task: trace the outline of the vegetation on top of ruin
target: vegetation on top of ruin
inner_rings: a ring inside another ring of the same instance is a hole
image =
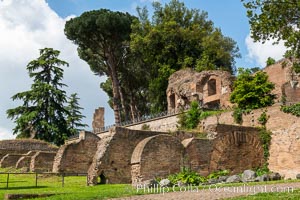
[[[233,91],[230,96],[231,103],[236,103],[238,108],[246,110],[247,109],[256,109],[265,107],[270,106],[273,104],[276,97],[272,92],[275,87],[274,83],[272,83],[268,80],[268,76],[265,72],[259,71],[253,75],[249,69],[240,68],[238,71],[238,76],[234,83],[234,87]]]
[[[296,103],[298,104],[290,105],[291,106],[285,105],[281,106],[280,110],[281,108],[281,112],[282,111],[286,113],[289,113],[298,117],[300,117],[300,103]]]
[[[263,108],[269,106],[273,105],[276,97],[272,92],[276,85],[268,80],[268,76],[265,72],[259,71],[253,74],[251,69],[245,69],[241,68],[237,71],[239,72],[237,78],[234,83],[233,91],[230,96],[231,103],[235,103],[236,105],[233,112],[234,121],[239,124],[242,124],[242,115],[245,113],[249,113],[253,109]]]
[[[76,94],[72,95],[69,101],[65,91],[61,89],[67,85],[61,82],[63,78],[63,71],[62,66],[68,66],[68,63],[58,58],[60,52],[51,48],[45,48],[40,50],[40,55],[36,60],[32,60],[27,66],[27,68],[30,78],[33,78],[33,83],[31,86],[31,90],[17,93],[11,98],[14,100],[19,100],[24,103],[20,106],[7,110],[8,117],[15,121],[16,126],[13,130],[13,134],[17,134],[17,138],[33,138],[42,140],[59,145],[64,144],[65,140],[76,132],[78,128],[86,126],[86,125],[79,123],[83,117],[80,113],[80,108],[77,103],[78,98]],[[69,103],[69,106],[64,105]]]
[[[178,122],[177,122],[179,126],[178,127],[179,130],[185,130],[189,131],[194,130],[196,129],[198,125],[201,120],[205,119],[210,116],[217,116],[221,113],[225,111],[223,110],[204,110],[200,107],[198,102],[196,101],[192,101],[189,109],[185,112],[182,111],[178,116]]]

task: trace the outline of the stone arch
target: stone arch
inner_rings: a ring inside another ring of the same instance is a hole
[[[221,170],[229,170],[233,174],[242,172],[244,170],[259,167],[264,163],[263,148],[258,134],[258,130],[254,128],[250,130],[234,130],[229,133],[223,133],[219,134],[217,138],[214,139],[213,144],[213,149],[211,157],[210,168],[210,172]],[[247,128],[250,129],[250,127]]]
[[[180,171],[180,167],[182,166],[183,158],[183,146],[179,140],[175,137],[170,135],[164,134],[158,135],[146,138],[139,143],[135,148],[132,155],[131,160],[131,166],[132,184],[135,185],[144,181],[152,179],[156,177],[163,177]]]
[[[107,182],[107,180],[106,175],[105,177],[103,170],[99,176],[100,179],[100,183],[98,184],[106,184]]]

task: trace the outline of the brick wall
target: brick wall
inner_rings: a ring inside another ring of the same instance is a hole
[[[242,172],[247,169],[253,169],[260,166],[264,163],[262,143],[261,143],[259,135],[259,129],[252,127],[245,127],[228,125],[222,124],[217,125],[213,125],[206,127],[209,131],[217,133],[213,142],[213,147],[211,156],[210,167],[210,172],[221,170],[230,170],[231,173],[234,174]]]
[[[97,143],[100,139],[98,136],[92,133],[84,131],[81,131],[79,139],[71,141],[60,147],[54,159],[53,170],[53,172],[86,173],[91,163],[97,148]]]
[[[17,162],[23,155],[24,154],[8,154],[3,157],[2,158],[0,162],[0,168],[2,168],[15,167]]]
[[[13,140],[4,140],[0,141],[0,159],[7,154],[25,154],[30,151],[53,151],[57,151],[58,147],[55,146],[51,144],[40,140],[28,139],[17,139]]]
[[[209,174],[210,170],[209,168],[210,164],[210,160],[213,148],[211,140],[205,139],[189,138],[191,139],[186,139],[182,141],[183,144],[185,148],[184,159],[184,165],[190,169],[197,172],[202,175],[205,176]]]
[[[98,144],[97,150],[93,159],[93,162],[88,171],[88,182],[90,185],[94,185],[98,183],[98,178],[101,174],[105,176],[108,183],[131,183],[131,157],[135,147],[139,142],[148,137],[160,134],[163,134],[163,132],[156,132],[126,129],[126,128],[117,127],[111,130],[111,133],[104,137],[102,137]]]
[[[40,151],[36,153],[36,154],[31,157],[30,166],[30,171],[35,172],[51,172],[53,167],[54,158],[56,155],[56,153],[54,152],[48,152]]]
[[[36,151],[31,151],[29,152],[25,155],[24,155],[21,157],[20,158],[17,162],[15,166],[17,169],[22,168],[24,169],[22,170],[29,171],[30,167],[30,165],[31,157],[36,154]]]
[[[179,172],[180,168],[183,164],[183,146],[180,141],[175,137],[170,135],[164,134],[155,136],[149,137],[141,141],[136,147],[133,152],[131,159],[131,163],[132,165],[131,170],[132,180],[132,184],[135,185],[139,184],[147,180],[153,179],[157,177],[165,177],[171,174]]]
[[[300,118],[280,111],[280,105],[276,105],[267,108],[267,115],[270,117],[266,125],[267,129],[272,132],[272,138],[270,148],[269,167],[273,172],[278,172],[286,178],[295,178],[298,173],[300,173],[300,160],[299,156],[300,152]],[[218,117],[214,116],[209,117],[201,122],[202,129],[205,129],[208,125],[217,123],[224,124],[235,124],[232,116],[232,112],[227,112]],[[254,126],[252,127],[260,126],[258,119],[264,109],[253,110],[250,114],[243,115],[243,126]]]

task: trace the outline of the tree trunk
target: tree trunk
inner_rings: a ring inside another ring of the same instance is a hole
[[[123,120],[127,121],[128,119],[127,120],[128,116],[128,113],[125,105],[125,101],[121,86],[120,87],[119,81],[118,79],[118,86],[120,94],[120,97],[122,109],[123,110],[125,119]]]
[[[108,56],[108,58],[107,62],[109,74],[112,81],[113,99],[113,107],[115,119],[115,124],[118,125],[120,124],[120,110],[119,108],[120,98],[119,83],[117,75],[116,68],[113,61],[112,60],[110,56]]]

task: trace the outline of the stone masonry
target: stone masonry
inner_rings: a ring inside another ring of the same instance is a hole
[[[99,132],[97,131],[105,126],[104,117],[104,111],[105,113],[104,107],[99,107],[99,108],[95,110],[93,117],[92,127],[94,132]]]
[[[223,71],[218,70],[210,71],[197,72],[189,68],[177,71],[170,76],[167,91],[168,108],[168,112],[177,112],[189,105],[193,101],[198,101],[201,106],[210,108],[215,107],[227,107],[232,105],[229,101],[229,98],[232,88],[234,78],[229,72]]]
[[[86,131],[82,131],[79,135],[79,138],[75,140],[68,142],[64,145],[60,147],[54,159],[53,170],[53,172],[63,172],[74,173],[72,172],[79,173],[86,173],[93,160],[97,147],[97,143],[100,139],[98,136],[92,133]]]
[[[167,134],[162,134],[150,137],[149,137],[141,141],[135,148],[132,155],[131,160],[131,168],[132,184],[135,185],[144,181],[153,179],[157,177],[165,177],[171,174],[177,173],[183,165],[183,146],[178,138],[172,136]]]
[[[88,173],[88,184],[93,185],[98,184],[98,176],[102,177],[101,183],[113,183],[131,183],[131,157],[134,150],[138,143],[144,139],[155,135],[164,134],[163,132],[157,132],[136,130],[132,130],[120,127],[116,127],[110,130],[110,134],[102,137],[98,144],[94,158],[92,163],[89,168]]]
[[[40,151],[38,150],[45,151],[51,151],[56,152],[58,148],[59,147],[57,147],[46,142],[40,140],[30,139],[16,139],[14,140],[4,140],[0,141],[0,159],[7,154],[25,154],[29,152],[30,151]]]
[[[293,69],[292,68],[292,62],[288,59],[283,59],[272,65],[266,67],[263,71],[264,71],[268,74],[269,80],[275,84],[275,88],[273,92],[277,97],[277,101],[279,102],[283,101],[283,96],[285,99],[285,101],[290,102],[299,102],[300,100],[300,74],[295,73]]]
[[[31,157],[30,164],[30,171],[35,172],[52,172],[53,165],[54,161],[54,156],[55,158],[56,154],[55,152],[51,152],[39,151]]]

